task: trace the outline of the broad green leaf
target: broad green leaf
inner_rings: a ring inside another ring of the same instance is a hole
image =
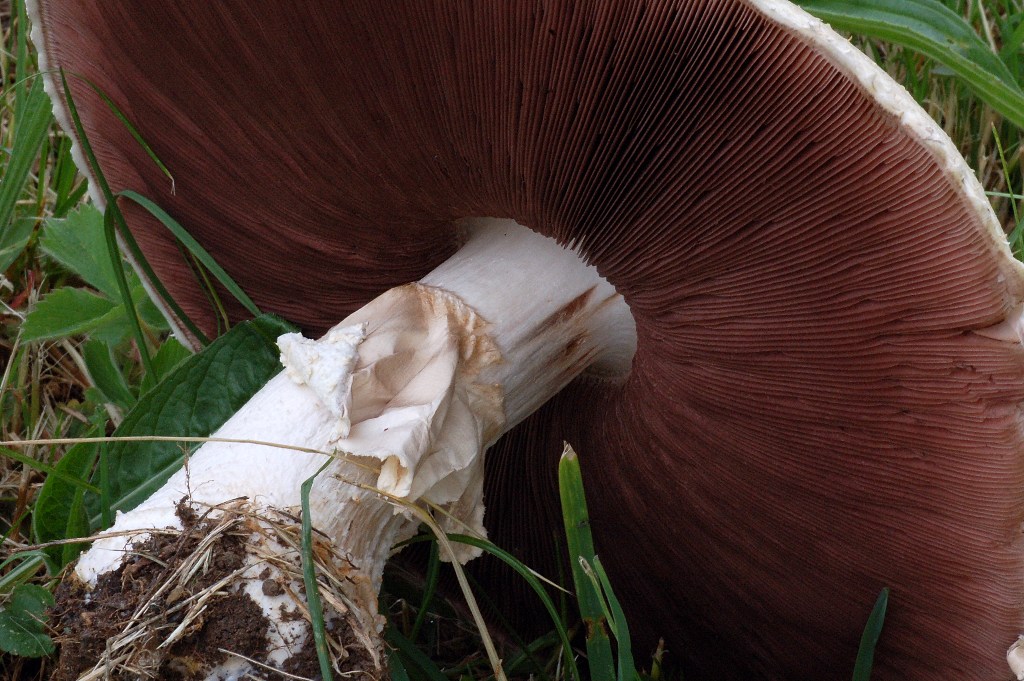
[[[31,88],[23,101],[19,101],[17,106],[13,149],[3,174],[3,180],[0,184],[0,235],[7,231],[14,215],[16,202],[22,192],[31,171],[37,160],[41,146],[48,133],[52,118],[50,101],[43,89],[43,78],[34,78]],[[0,249],[11,246],[0,241]]]
[[[50,293],[38,302],[27,316],[22,328],[22,338],[27,341],[56,338],[85,333],[95,328],[98,321],[111,312],[115,306],[110,300],[82,289],[70,288],[60,288]]]
[[[91,486],[87,481],[95,464],[99,446],[93,443],[79,443],[70,448],[56,464],[56,469],[61,475],[48,475],[38,495],[32,518],[33,532],[37,542],[42,543],[70,538],[87,536],[90,530],[84,506],[86,488]],[[43,551],[61,567],[76,558],[82,548],[81,544],[46,547]]]
[[[0,614],[0,650],[23,657],[39,657],[52,654],[55,648],[53,642],[45,632],[45,610],[54,603],[53,596],[46,589],[32,584],[22,584],[15,588],[10,599]]]
[[[121,371],[114,360],[111,346],[103,341],[92,339],[85,343],[82,348],[82,354],[84,361],[94,385],[103,395],[106,401],[110,402],[125,410],[129,409],[136,400],[129,387]]]
[[[275,341],[278,335],[295,329],[275,317],[265,316],[237,325],[200,353],[187,359],[140,399],[113,436],[205,436],[211,434],[239,408],[280,369]],[[104,457],[107,468],[111,506],[113,510],[129,510],[150,496],[181,464],[185,447],[175,442],[113,442],[108,445]],[[98,501],[92,498],[90,524],[94,529],[101,523]]]
[[[1001,60],[961,17],[937,0],[795,0],[806,10],[840,30],[884,40],[913,49],[944,65],[959,76],[982,99],[1019,127],[1024,127],[1024,92]]]
[[[116,278],[107,248],[102,215],[93,205],[87,204],[68,214],[67,218],[47,220],[40,243],[45,252],[111,300],[119,302],[120,296]]]
[[[118,304],[101,317],[96,319],[87,331],[92,338],[106,342],[112,346],[116,345],[133,334],[133,326],[122,304]],[[145,295],[144,289],[140,286],[132,290],[132,299],[137,303],[144,299]]]
[[[153,364],[159,376],[165,376],[181,363],[193,355],[191,351],[172,337],[167,339],[153,356]],[[151,375],[145,375],[142,379],[140,387],[140,394],[144,394],[158,384]]]

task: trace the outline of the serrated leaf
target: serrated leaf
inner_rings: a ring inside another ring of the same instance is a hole
[[[61,475],[48,475],[40,491],[32,515],[33,532],[37,542],[42,543],[89,535],[89,526],[83,503],[85,494],[84,487],[97,459],[98,445],[91,443],[80,443],[71,447],[57,463],[55,468]],[[74,559],[81,550],[82,545],[49,546],[44,550],[49,557],[62,566]]]
[[[1024,127],[1024,91],[1006,66],[973,29],[957,14],[937,0],[795,0],[806,10],[840,30],[893,42],[919,52],[951,69],[986,102],[1019,127]]]
[[[104,232],[103,216],[93,205],[87,204],[68,214],[65,219],[47,219],[40,242],[41,249],[112,301],[120,301],[120,295]]]
[[[38,302],[27,316],[22,328],[22,338],[28,341],[64,337],[76,334],[85,333],[94,328],[98,320],[109,314],[115,306],[111,301],[83,289],[69,288],[60,288],[50,293]]]
[[[92,339],[99,340],[113,346],[117,345],[132,333],[132,328],[123,305],[117,304],[110,309],[107,313],[97,318],[81,332],[88,334]]]
[[[104,401],[112,403],[125,410],[130,409],[136,399],[129,388],[121,371],[114,360],[111,347],[108,343],[95,339],[91,339],[82,346],[82,356],[94,385],[104,396]]]
[[[122,341],[132,335],[133,327],[125,308],[122,304],[117,304],[107,313],[96,319],[94,323],[87,331],[90,337],[107,343],[113,347],[117,345]],[[140,311],[147,303],[151,303],[143,287],[139,284],[132,289],[131,296],[136,305],[136,310]],[[136,274],[131,273],[130,279],[137,282]],[[165,321],[162,316],[157,313],[161,321]]]
[[[47,590],[33,584],[22,584],[15,588],[9,601],[0,614],[0,650],[23,657],[39,657],[52,654],[55,648],[53,642],[45,632],[45,610],[54,603],[53,596]]]
[[[212,433],[280,370],[276,340],[278,335],[294,328],[274,316],[264,315],[256,319],[238,324],[199,354],[187,359],[140,399],[113,436],[205,436]],[[145,500],[179,468],[183,459],[183,446],[173,442],[112,442],[106,448],[105,454],[111,509],[127,511]],[[90,524],[94,529],[100,526],[102,516],[96,499],[92,498]]]

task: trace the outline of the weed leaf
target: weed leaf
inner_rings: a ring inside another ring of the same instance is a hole
[[[68,214],[65,219],[47,219],[40,243],[41,248],[51,257],[58,261],[108,298],[115,301],[120,299],[117,281],[111,260],[108,254],[102,214],[92,204],[87,204]]]
[[[183,361],[192,356],[192,352],[172,337],[167,339],[153,356],[153,365],[159,375],[164,377],[168,374]],[[142,379],[140,386],[140,394],[144,394],[150,390],[158,384],[152,375],[145,374]]]
[[[57,463],[55,468],[59,475],[48,475],[39,493],[32,518],[33,530],[36,541],[42,543],[89,535],[89,527],[83,504],[86,488],[90,486],[87,481],[97,457],[98,446],[91,443],[80,443],[70,448]],[[47,556],[61,567],[77,557],[82,548],[81,544],[48,547],[44,550]]]
[[[27,316],[22,328],[22,338],[27,341],[57,338],[86,333],[96,328],[99,321],[117,306],[108,299],[82,289],[68,288],[61,288],[53,291],[39,301]]]
[[[155,387],[142,396],[115,432],[113,436],[208,436],[236,411],[280,369],[275,341],[278,335],[294,329],[276,317],[265,315],[259,318],[237,325],[200,353],[183,361]],[[107,469],[111,510],[129,510],[147,498],[181,466],[186,446],[171,442],[113,442],[106,446],[104,464]],[[98,500],[90,498],[90,527],[99,528],[101,516]]]
[[[110,345],[100,340],[92,339],[85,343],[82,348],[82,356],[93,384],[103,395],[105,400],[125,410],[130,409],[135,401],[135,397],[132,393],[121,371],[115,363]]]
[[[24,657],[39,657],[52,654],[56,648],[45,632],[45,609],[54,604],[53,596],[44,588],[30,584],[22,584],[15,587],[11,598],[0,613],[0,650]]]

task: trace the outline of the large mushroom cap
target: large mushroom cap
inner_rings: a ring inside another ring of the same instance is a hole
[[[1020,408],[1024,390],[1024,359],[1017,325],[1024,281],[971,174],[943,135],[911,101],[832,33],[775,0],[460,3],[296,0],[265,9],[240,0],[146,3],[129,0],[37,0],[36,29],[48,68],[65,68],[91,142],[114,189],[131,188],[153,197],[187,227],[261,306],[321,331],[382,290],[420,277],[458,248],[454,219],[470,216],[510,217],[578,249],[625,297],[637,322],[638,346],[631,373],[622,383],[578,381],[491,452],[488,523],[497,539],[536,559],[548,530],[522,526],[523,495],[548,484],[550,472],[521,464],[559,451],[564,437],[583,455],[599,548],[643,643],[664,635],[670,650],[708,678],[844,679],[850,671],[862,625],[881,586],[893,589],[878,665],[878,679],[1006,678],[1004,651],[1022,629],[1024,478]],[[130,221],[151,263],[186,310],[211,327],[213,316],[172,239],[150,217],[130,208]],[[109,109],[83,82],[94,82],[120,106],[176,178],[176,192]]]

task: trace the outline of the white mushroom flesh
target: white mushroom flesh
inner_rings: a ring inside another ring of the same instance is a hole
[[[361,612],[364,631],[380,632],[376,598],[385,562],[394,544],[415,534],[419,523],[408,504],[441,509],[435,516],[442,529],[483,535],[483,451],[588,367],[604,377],[626,374],[635,346],[635,329],[627,307],[612,286],[565,248],[510,221],[488,220],[471,224],[469,241],[457,254],[421,281],[386,292],[314,342],[289,333],[279,340],[285,368],[214,434],[215,438],[250,442],[206,442],[158,492],[131,512],[119,513],[109,536],[99,539],[79,561],[75,574],[93,586],[99,575],[119,567],[132,546],[147,536],[132,531],[182,526],[175,509],[184,497],[197,507],[213,507],[244,496],[254,509],[280,509],[300,515],[300,485],[329,461],[313,485],[309,506],[313,524],[340,548],[355,567],[347,595]],[[274,663],[280,664],[306,642],[305,626],[281,615],[296,610],[284,595],[266,597],[259,588],[268,566],[253,563],[241,586],[260,605],[269,621]],[[233,660],[214,675],[233,677],[245,666]],[[453,557],[463,562],[477,554],[465,546]]]

